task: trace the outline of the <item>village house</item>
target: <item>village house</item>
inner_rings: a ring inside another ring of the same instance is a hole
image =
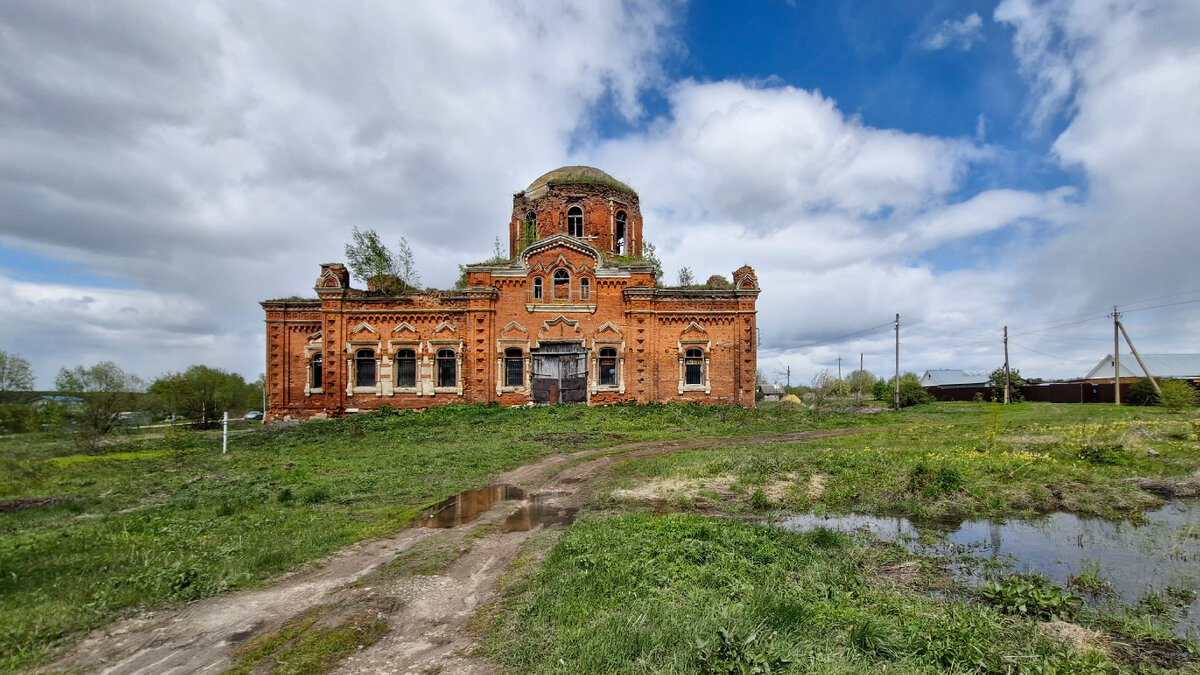
[[[321,264],[313,299],[264,300],[267,329],[267,421],[346,415],[382,407],[419,408],[462,402],[510,405],[562,403],[598,404],[680,401],[754,406],[755,397],[757,276],[748,265],[699,287],[665,288],[656,285],[654,268],[642,259],[643,221],[636,192],[607,174],[591,167],[562,167],[540,177],[513,198],[508,262],[466,265],[465,287],[455,291],[391,291],[370,282],[367,289],[351,289],[348,269],[341,263]]]

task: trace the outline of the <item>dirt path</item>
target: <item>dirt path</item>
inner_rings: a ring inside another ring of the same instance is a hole
[[[550,456],[496,476],[492,483],[513,485],[525,489],[533,502],[499,501],[475,521],[450,529],[405,528],[389,539],[351,545],[310,569],[292,575],[267,588],[218,596],[182,607],[163,609],[117,622],[94,632],[70,653],[47,667],[46,671],[164,674],[221,672],[231,667],[234,650],[248,639],[279,629],[285,622],[309,610],[344,616],[363,609],[376,610],[388,629],[379,641],[342,660],[334,670],[348,673],[495,672],[495,667],[470,655],[474,644],[466,629],[478,610],[493,598],[496,580],[505,572],[533,530],[502,532],[505,521],[524,505],[535,503],[544,511],[579,509],[589,502],[593,480],[618,460],[725,445],[757,445],[879,431],[882,427],[784,433],[746,437],[643,442]],[[386,565],[419,546],[423,549],[444,548],[451,551],[452,561],[434,574],[392,574]]]

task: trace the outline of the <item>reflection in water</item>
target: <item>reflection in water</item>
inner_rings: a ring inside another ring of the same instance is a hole
[[[907,519],[855,515],[843,516],[795,515],[776,524],[786,530],[802,531],[821,526],[841,531],[866,530],[883,539],[898,542],[917,553],[934,554],[967,548],[984,554],[993,561],[1010,561],[1015,572],[1038,572],[1065,587],[1069,576],[1079,574],[1087,566],[1098,565],[1100,574],[1110,581],[1121,602],[1135,603],[1146,594],[1169,586],[1197,590],[1200,586],[1200,502],[1173,502],[1147,515],[1143,525],[1055,513],[1036,520],[1018,521],[971,520],[956,524],[915,524]],[[1196,598],[1177,626],[1177,632],[1200,628],[1200,598]],[[961,566],[954,571],[972,581],[974,572]]]
[[[529,531],[543,525],[569,524],[575,520],[578,509],[553,506],[549,502],[565,493],[548,493],[530,496],[525,490],[511,485],[495,485],[461,493],[425,510],[416,524],[420,527],[433,528],[449,528],[470,523],[492,508],[497,502],[511,500],[525,500],[525,504],[505,520],[500,527],[501,532]]]

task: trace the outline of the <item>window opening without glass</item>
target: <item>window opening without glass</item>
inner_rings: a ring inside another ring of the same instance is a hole
[[[363,348],[357,350],[355,354],[355,386],[360,387],[374,387],[376,383],[376,364],[374,352],[371,348]]]
[[[688,348],[685,353],[685,385],[703,385],[703,351],[698,348]]]
[[[416,387],[416,381],[417,367],[415,350],[409,349],[402,349],[397,352],[395,363],[396,375],[395,386],[405,388],[412,388]]]

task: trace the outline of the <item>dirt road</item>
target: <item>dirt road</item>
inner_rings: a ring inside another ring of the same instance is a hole
[[[472,655],[474,644],[467,628],[478,610],[494,598],[496,580],[506,572],[522,545],[543,521],[553,523],[589,503],[593,481],[618,460],[723,445],[757,445],[879,431],[877,427],[796,432],[748,437],[644,442],[551,456],[494,477],[493,483],[516,486],[525,499],[496,501],[461,525],[439,529],[416,526],[403,529],[391,538],[353,545],[264,589],[233,593],[120,621],[93,632],[69,654],[48,665],[45,671],[154,674],[222,672],[230,668],[238,645],[277,630],[298,616],[317,617],[310,625],[330,628],[346,617],[368,614],[386,623],[384,636],[336,663],[332,670],[349,673],[467,673],[496,672],[494,665]],[[415,574],[391,563],[418,555],[449,560],[432,574]],[[469,500],[460,500],[447,506],[466,513]]]

